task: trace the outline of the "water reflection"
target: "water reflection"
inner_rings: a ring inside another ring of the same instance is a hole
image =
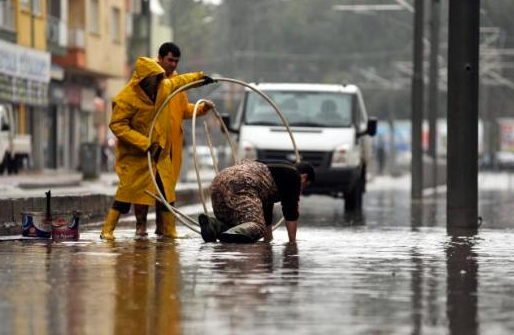
[[[423,317],[423,264],[422,259],[420,254],[417,250],[417,248],[412,248],[411,253],[413,268],[411,279],[412,300],[411,301],[412,306],[411,306],[413,327],[412,334],[417,335],[421,334],[421,330]]]
[[[297,285],[298,284],[299,264],[300,260],[298,251],[298,247],[297,243],[288,242],[284,248],[282,265],[284,270],[282,271],[283,275],[282,279],[286,282],[285,283]]]
[[[477,275],[478,270],[477,255],[472,251],[475,243],[474,238],[466,237],[452,237],[446,248],[447,266],[447,312],[449,332],[452,335],[473,335],[478,334],[478,319],[477,304],[478,300],[477,293],[478,282]]]
[[[181,307],[179,298],[180,266],[178,254],[173,243],[162,243],[155,245],[145,238],[126,245],[125,250],[117,259],[116,266],[116,294],[115,309],[113,314],[114,322],[114,334],[121,334],[147,335],[154,334],[180,334]]]
[[[364,211],[360,210],[355,210],[357,211],[345,211],[343,215],[343,218],[342,225],[347,226],[365,226],[366,224],[366,216]]]

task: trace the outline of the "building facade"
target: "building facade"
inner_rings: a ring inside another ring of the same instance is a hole
[[[13,108],[17,134],[31,134],[32,140],[32,152],[29,160],[23,164],[25,168],[37,170],[48,169],[75,169],[80,167],[80,148],[83,143],[94,142],[102,145],[108,135],[108,103],[125,82],[127,75],[126,23],[125,18],[130,15],[130,9],[124,0],[1,0],[0,5],[0,104],[8,104]]]

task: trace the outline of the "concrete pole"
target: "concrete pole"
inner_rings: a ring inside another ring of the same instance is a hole
[[[413,55],[412,101],[412,131],[411,144],[412,150],[411,171],[412,175],[411,184],[411,196],[412,200],[422,200],[423,182],[422,142],[423,101],[423,92],[424,88],[423,77],[423,43],[424,9],[424,0],[415,0],[414,5],[415,10],[414,17],[414,32]]]
[[[439,102],[438,98],[439,66],[438,62],[439,46],[440,16],[440,0],[432,0],[431,7],[431,19],[430,40],[431,44],[430,57],[429,92],[428,105],[429,133],[429,154],[432,159],[432,184],[431,186],[435,188],[437,185],[437,128],[438,106]]]
[[[479,45],[479,24],[480,0],[469,0],[467,1],[449,1],[449,35],[448,66],[448,160],[447,171],[448,181],[447,204],[447,231],[452,232],[462,230],[476,230],[478,226],[477,217],[478,187],[478,111]]]

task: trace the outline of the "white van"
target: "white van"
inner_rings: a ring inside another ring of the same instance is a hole
[[[17,173],[24,159],[28,159],[31,153],[32,146],[31,145],[31,135],[16,134],[15,120],[13,110],[11,105],[4,104],[0,104],[0,176],[7,169],[8,173]]]
[[[316,182],[307,189],[305,194],[321,194],[336,197],[344,197],[346,210],[359,210],[362,206],[362,195],[365,191],[367,168],[371,159],[370,137],[376,133],[376,120],[368,117],[360,90],[354,85],[301,84],[293,83],[261,83],[254,85],[276,103],[290,125],[302,160],[312,164],[316,172]],[[270,104],[259,95],[247,89],[240,105],[235,119],[230,125],[230,130],[237,134],[239,156],[263,161],[278,160],[287,160],[294,161],[295,157],[292,144],[286,129]]]

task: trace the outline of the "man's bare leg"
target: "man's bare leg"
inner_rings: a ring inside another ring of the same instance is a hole
[[[140,205],[136,204],[134,205],[134,209],[136,220],[136,236],[147,236],[147,218],[148,210],[149,206],[145,205]]]
[[[156,225],[155,234],[158,235],[163,235],[163,228],[162,213],[159,207],[160,206],[156,206]]]

